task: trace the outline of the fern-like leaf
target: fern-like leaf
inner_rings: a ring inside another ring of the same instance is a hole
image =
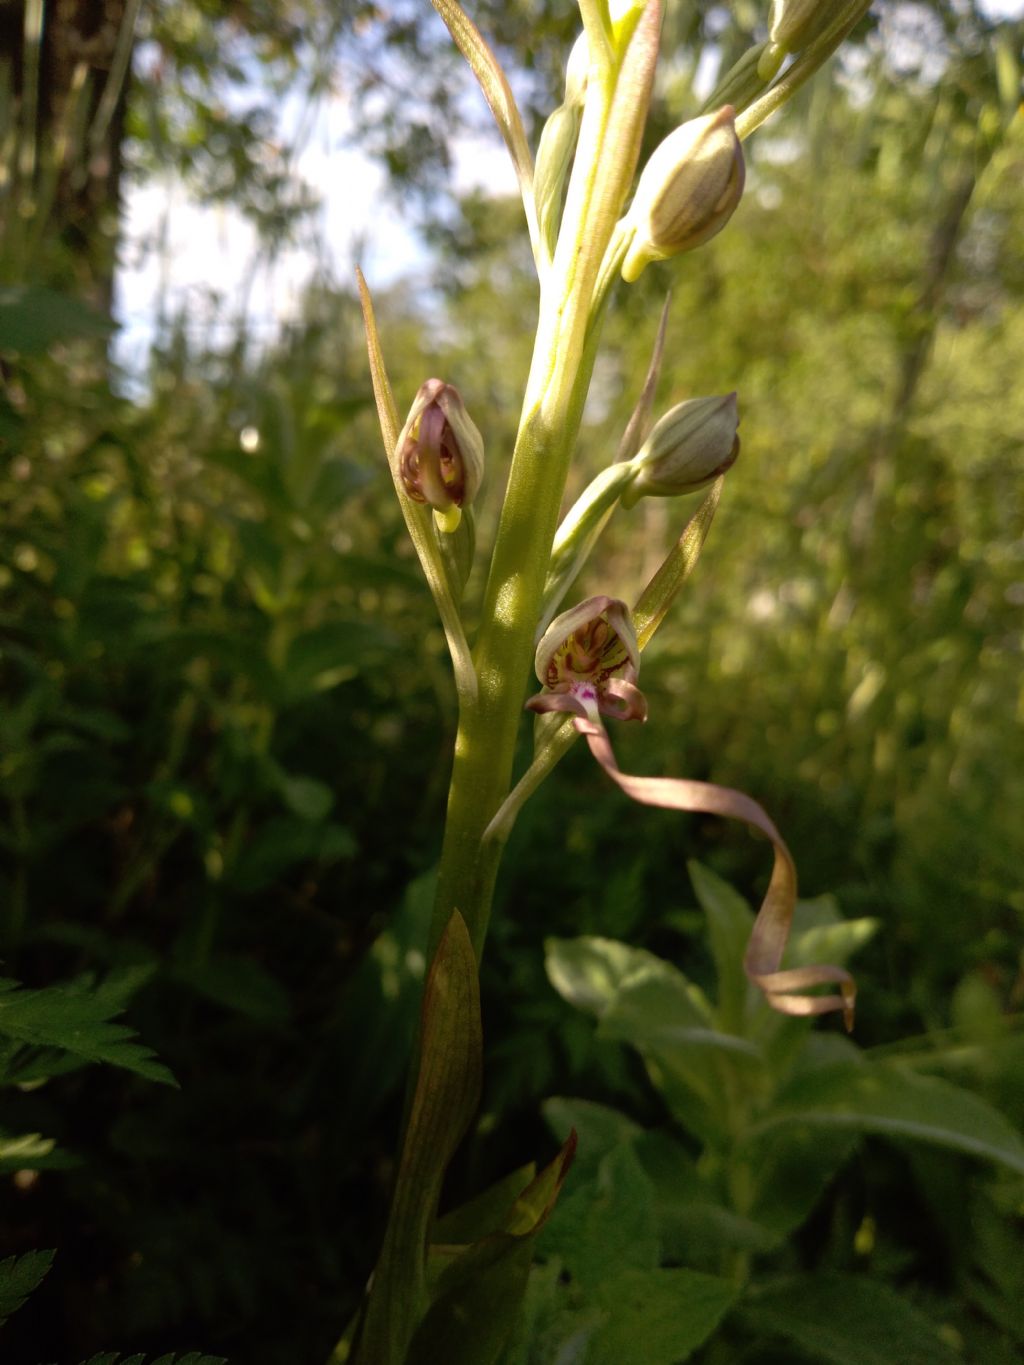
[[[155,1058],[152,1050],[134,1041],[135,1031],[123,1024],[110,1022],[153,971],[148,965],[114,972],[98,985],[88,976],[66,984],[34,990],[23,988],[13,979],[0,979],[0,1037],[13,1041],[17,1049],[7,1064],[5,1080],[21,1083],[48,1078],[83,1062],[105,1062],[165,1084],[177,1084],[169,1070]],[[25,1048],[50,1050],[66,1056],[25,1054]]]
[[[36,1289],[50,1268],[55,1252],[51,1250],[28,1252],[20,1256],[11,1256],[0,1262],[0,1325],[25,1302],[26,1298]]]

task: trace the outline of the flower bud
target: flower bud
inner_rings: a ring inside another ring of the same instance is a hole
[[[578,106],[567,103],[555,109],[545,124],[538,148],[534,178],[534,189],[538,219],[542,240],[547,243],[549,251],[553,254],[561,216],[564,189],[576,146],[581,115]]]
[[[691,250],[713,237],[728,222],[742,195],[745,176],[744,159],[736,132],[733,106],[726,105],[713,114],[690,120],[671,133],[655,150],[643,170],[624,226],[633,233],[622,267],[622,277],[629,282],[637,279],[648,263]]]
[[[735,392],[728,395],[687,400],[673,408],[657,422],[641,449],[630,464],[638,473],[621,495],[622,506],[631,507],[644,495],[673,496],[698,490],[726,471],[734,462],[739,452],[737,396]]]
[[[584,32],[579,35],[570,52],[566,68],[565,93],[565,104],[581,108],[585,98],[589,72],[589,51],[586,33]]]
[[[834,0],[772,0],[769,28],[770,42],[788,53],[799,53],[818,37],[836,16],[841,5]]]
[[[397,445],[398,470],[405,493],[415,501],[429,504],[435,511],[441,530],[453,531],[458,526],[462,507],[472,504],[481,483],[484,464],[484,450],[481,435],[468,414],[457,389],[433,377],[420,386]]]

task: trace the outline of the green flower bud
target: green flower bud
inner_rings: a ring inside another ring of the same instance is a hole
[[[733,464],[739,453],[737,394],[687,400],[673,408],[656,423],[646,441],[629,466],[638,472],[621,494],[622,506],[631,507],[643,496],[674,496],[698,490],[711,482]]]
[[[623,227],[633,233],[622,267],[622,276],[628,283],[638,278],[648,263],[691,250],[713,237],[728,221],[741,198],[745,177],[743,154],[735,129],[734,109],[727,104],[715,113],[687,121],[657,147],[644,168]]]
[[[581,108],[584,102],[589,73],[589,52],[586,34],[581,33],[574,44],[569,57],[566,68],[565,95],[565,104]]]
[[[457,388],[432,377],[419,388],[397,444],[397,457],[400,479],[407,495],[415,501],[431,505],[441,530],[450,532],[456,530],[461,517],[461,508],[472,504],[482,480],[484,465],[484,449],[481,435],[468,414]]]
[[[538,219],[542,240],[547,243],[549,251],[553,255],[561,217],[563,192],[577,142],[581,114],[578,106],[566,103],[555,110],[545,123],[537,153],[534,180],[534,188]]]
[[[772,0],[769,28],[770,41],[785,52],[792,53],[800,52],[818,37],[836,16],[843,0],[777,0]]]

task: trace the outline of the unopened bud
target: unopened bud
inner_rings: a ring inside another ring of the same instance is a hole
[[[472,504],[482,480],[484,464],[484,450],[481,435],[468,414],[457,388],[432,377],[419,389],[398,442],[397,454],[399,474],[406,493],[415,501],[429,504],[435,511],[440,529],[451,532],[458,526],[462,507]]]
[[[565,104],[582,108],[585,97],[589,73],[589,51],[586,33],[584,32],[579,35],[570,52],[566,68],[565,95]]]
[[[715,113],[688,121],[675,130],[657,147],[644,168],[624,226],[634,232],[622,266],[623,279],[630,282],[637,279],[648,263],[691,250],[713,237],[730,218],[741,198],[745,177],[743,154],[735,129],[734,109],[727,104]]]
[[[673,408],[656,423],[646,441],[630,464],[638,473],[621,495],[622,506],[631,507],[643,496],[675,496],[698,490],[711,482],[733,464],[739,453],[737,394],[687,400]]]
[[[837,15],[843,0],[772,0],[769,28],[770,42],[788,53],[799,53],[818,37]]]
[[[553,255],[561,216],[564,189],[577,141],[580,119],[579,106],[567,103],[560,106],[550,115],[544,127],[538,149],[534,178],[534,190],[541,235]]]

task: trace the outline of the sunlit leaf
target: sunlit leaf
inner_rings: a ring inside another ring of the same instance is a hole
[[[797,1124],[872,1133],[933,1143],[1024,1171],[1024,1138],[997,1109],[972,1092],[938,1079],[923,1077],[901,1067],[883,1063],[827,1066],[800,1074],[778,1094],[770,1115],[757,1124],[751,1134],[765,1133],[779,1124]]]

